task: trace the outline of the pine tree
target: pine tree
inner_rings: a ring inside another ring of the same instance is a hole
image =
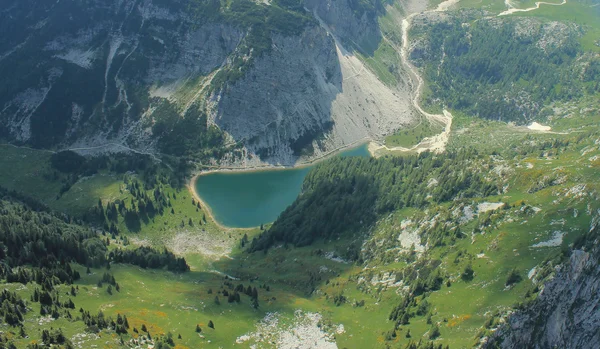
[[[429,339],[433,340],[434,339],[440,336],[440,330],[438,326],[436,324],[430,331],[429,335]]]

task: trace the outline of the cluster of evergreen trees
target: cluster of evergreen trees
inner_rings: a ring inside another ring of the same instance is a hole
[[[175,193],[170,194],[160,185],[151,186],[143,183],[136,179],[131,179],[127,177],[124,180],[128,190],[133,197],[129,200],[118,199],[107,203],[106,207],[100,199],[97,205],[94,209],[94,221],[99,222],[103,222],[103,228],[114,236],[120,234],[117,225],[121,216],[130,232],[136,232],[140,230],[142,221],[147,222],[156,215],[162,215],[166,212],[175,213],[171,203],[171,198],[175,199],[177,198]],[[192,203],[196,208],[196,212],[200,212],[201,207],[200,203],[192,199]],[[200,225],[206,222],[206,217],[203,213],[203,218],[196,221]],[[189,217],[188,225],[193,226],[193,220]]]
[[[501,24],[486,20],[476,21],[470,26],[464,26],[465,18],[457,18],[453,21],[444,21],[428,25],[425,32],[427,48],[414,51],[411,58],[418,64],[423,65],[433,96],[448,107],[485,118],[524,122],[538,116],[543,106],[558,100],[565,101],[600,92],[600,59],[591,55],[585,55],[574,30],[566,30],[560,34],[568,37],[558,45],[539,45],[538,41],[546,40],[543,26],[540,33],[519,34],[518,21],[505,18]]]
[[[10,267],[25,265],[40,267],[51,268],[57,261],[70,262],[93,266],[100,266],[104,264],[106,249],[104,242],[91,229],[69,223],[70,218],[46,212],[38,212],[25,205],[12,201],[1,199],[0,204],[0,258]]]
[[[169,198],[158,185],[154,188],[152,198],[148,193],[148,186],[135,179],[130,181],[126,176],[125,181],[128,190],[133,197],[130,199],[128,204],[123,200],[117,200],[113,202],[108,202],[105,207],[100,199],[95,210],[100,222],[104,222],[104,228],[112,234],[117,235],[119,231],[116,225],[120,215],[122,217],[130,231],[135,232],[139,231],[141,224],[140,220],[146,221],[158,214],[162,215],[167,207],[171,206]]]
[[[78,271],[73,269],[67,262],[63,263],[54,263],[49,267],[27,267],[21,266],[13,268],[7,267],[0,270],[0,278],[5,278],[6,282],[11,283],[20,283],[25,285],[30,282],[34,282],[46,289],[50,289],[58,284],[70,284],[79,279],[80,275]]]
[[[50,212],[45,206],[27,198],[28,205],[15,198],[13,193],[0,189],[0,248],[0,278],[9,283],[36,284],[30,302],[40,304],[40,315],[76,320],[70,312],[76,308],[72,298],[62,299],[55,286],[62,284],[71,284],[80,278],[79,272],[71,264],[87,265],[89,274],[89,267],[99,267],[107,265],[111,262],[133,264],[148,268],[165,268],[177,272],[184,272],[190,270],[184,258],[177,257],[168,250],[159,251],[146,247],[125,250],[117,249],[107,253],[108,240],[102,239],[100,234],[87,227],[74,223],[70,217]],[[12,326],[20,327],[21,337],[27,337],[23,325],[23,317],[31,309],[28,304],[15,293],[4,290],[0,295],[0,319]],[[81,315],[80,319],[93,331],[108,329],[114,330],[119,334],[127,333],[128,325],[126,317],[118,316],[116,322],[100,313],[94,316],[80,308]],[[71,343],[64,336],[60,330],[44,330],[41,340],[44,346],[59,345],[70,347]],[[120,287],[113,276],[105,272],[99,283],[108,283],[107,292],[120,291]],[[12,342],[0,335],[0,348],[14,348]],[[69,295],[76,298],[78,288],[72,286]],[[39,343],[31,348],[41,347]]]
[[[47,212],[38,212],[23,204],[7,198],[0,200],[0,259],[5,267],[0,267],[0,276],[5,278],[10,282],[26,283],[34,280],[40,284],[46,283],[46,279],[57,278],[60,282],[69,284],[79,278],[78,272],[72,269],[69,263],[75,263],[95,267],[105,266],[109,260],[116,263],[126,263],[154,269],[167,267],[171,271],[184,272],[190,270],[184,258],[177,257],[166,249],[160,251],[147,247],[140,247],[129,250],[114,250],[107,254],[107,243],[95,231],[83,226],[71,223],[68,217]],[[25,265],[29,266],[26,268],[16,268]]]
[[[109,328],[114,330],[118,334],[126,334],[129,328],[129,324],[126,315],[117,314],[117,318],[116,322],[110,317],[105,316],[101,310],[95,315],[89,313],[91,312],[80,309],[82,321],[88,326],[87,328],[88,332],[98,333],[101,330]]]
[[[142,183],[145,190],[151,190],[161,185],[169,185],[174,188],[182,188],[186,183],[186,179],[192,170],[192,166],[186,158],[176,158],[165,156],[160,163],[148,155],[136,154],[114,154],[95,157],[84,157],[72,151],[63,151],[53,154],[50,160],[51,167],[49,171],[42,174],[49,181],[63,182],[63,186],[60,191],[59,197],[69,190],[81,178],[103,172],[107,172],[127,177],[127,173],[135,173]],[[91,219],[94,217],[85,217]]]
[[[206,113],[202,112],[197,104],[193,104],[187,111],[183,118],[180,115],[175,104],[170,102],[166,99],[152,98],[151,103],[157,106],[153,114],[157,121],[153,126],[153,135],[158,138],[158,146],[162,153],[178,156],[187,156],[195,158],[197,160],[206,160],[212,156],[219,157],[223,156],[226,150],[224,133],[216,126],[209,123]]]
[[[309,245],[317,239],[338,237],[345,234],[357,232],[374,223],[379,216],[404,207],[424,208],[433,203],[440,203],[459,198],[484,197],[498,192],[497,186],[485,179],[483,174],[475,171],[471,166],[479,156],[475,150],[466,149],[438,156],[427,153],[417,156],[376,158],[336,158],[318,165],[306,177],[301,195],[282,213],[269,230],[264,232],[252,241],[250,252],[267,249],[277,243],[289,243],[299,246]],[[358,256],[346,256],[354,259]]]
[[[169,271],[178,272],[186,272],[191,269],[183,257],[178,257],[176,256],[165,248],[161,252],[151,247],[142,246],[132,250],[120,249],[109,252],[109,260],[116,263],[125,263],[139,266],[143,268],[160,269],[166,267]]]
[[[72,344],[69,339],[67,339],[60,328],[58,329],[51,328],[50,330],[45,330],[47,329],[42,330],[42,342],[45,347],[52,347],[55,345],[66,345],[67,348],[74,348]]]
[[[258,294],[257,288],[249,285],[246,288],[243,284],[239,284],[236,286],[230,281],[227,278],[222,285],[222,289],[217,292],[227,299],[228,303],[240,303],[241,299],[240,294],[244,294],[250,298],[252,307],[257,308],[259,307]],[[215,302],[218,306],[220,303],[218,296],[215,296]],[[212,293],[212,289],[210,289],[208,294]]]
[[[423,316],[427,314],[429,310],[429,305],[426,299],[427,294],[434,291],[440,290],[444,282],[444,277],[440,272],[438,268],[441,262],[438,260],[430,260],[423,258],[416,261],[415,263],[404,269],[402,275],[397,275],[397,281],[405,280],[409,282],[409,290],[403,298],[401,298],[397,305],[390,313],[389,320],[396,322],[396,328],[409,323],[410,318],[417,316]],[[450,286],[450,282],[446,281],[446,286]],[[422,296],[418,302],[416,301],[418,296]]]
[[[16,292],[11,292],[5,289],[0,294],[0,318],[6,323],[11,326],[15,326],[22,325],[23,321],[23,315],[27,312],[27,308],[26,304],[20,296]]]
[[[142,182],[136,179],[125,177],[124,181],[128,190],[132,196],[129,200],[118,199],[104,204],[101,199],[93,210],[92,217],[86,217],[90,220],[97,223],[103,223],[103,227],[107,231],[114,237],[120,233],[118,226],[120,216],[126,225],[129,232],[138,232],[141,228],[142,222],[148,223],[155,215],[162,215],[169,211],[171,215],[175,213],[171,203],[171,199],[177,199],[175,192],[171,194],[165,190],[163,185],[158,184],[154,185]],[[196,207],[196,212],[200,212],[201,208],[200,203],[192,199],[192,205]],[[202,212],[202,218],[196,222],[200,225],[206,222],[206,216]],[[188,221],[189,226],[195,225],[191,217]],[[185,222],[182,221],[181,227],[185,226]]]
[[[146,188],[153,188],[162,183],[167,183],[175,188],[181,188],[185,183],[185,178],[189,173],[191,168],[185,159],[177,159],[167,158],[164,160],[173,163],[166,166],[162,165],[147,155],[116,154],[86,158],[72,151],[63,151],[53,154],[50,160],[51,170],[42,175],[49,181],[60,181],[63,185],[58,196],[59,197],[69,190],[80,178],[96,174],[105,171],[119,175],[123,175],[129,172],[134,172],[141,178]]]

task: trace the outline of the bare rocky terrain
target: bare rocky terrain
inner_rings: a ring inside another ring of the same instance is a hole
[[[306,160],[318,158],[334,150],[381,137],[416,123],[416,116],[411,105],[409,86],[391,87],[383,84],[355,53],[369,42],[373,47],[364,50],[372,53],[381,38],[375,13],[356,14],[350,10],[350,1],[306,2],[309,7],[294,15],[307,17],[304,27],[297,29],[271,33],[269,48],[252,47],[253,31],[243,23],[213,19],[211,12],[194,10],[188,1],[171,2],[127,0],[104,3],[96,1],[83,5],[67,1],[36,7],[33,1],[14,2],[0,14],[9,31],[0,41],[0,70],[8,81],[18,82],[0,86],[0,134],[12,142],[54,149],[72,149],[89,154],[134,150],[151,153],[160,152],[153,124],[175,112],[181,117],[199,117],[206,113],[208,125],[214,125],[224,132],[227,145],[237,144],[238,151],[216,157],[228,164],[262,164],[293,165],[301,157]],[[19,61],[21,69],[11,69]]]
[[[597,348],[600,344],[600,335],[597,330],[600,325],[600,318],[597,310],[598,302],[597,292],[600,281],[598,262],[598,247],[589,251],[578,249],[573,251],[565,264],[555,266],[555,274],[553,278],[544,284],[539,296],[532,305],[511,315],[508,320],[485,345],[485,347],[515,348],[519,347],[536,348]],[[590,234],[597,234],[598,228],[597,218],[590,229]],[[536,278],[535,269],[529,277]]]

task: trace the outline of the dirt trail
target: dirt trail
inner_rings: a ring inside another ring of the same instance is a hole
[[[120,148],[130,152],[142,155],[148,155],[152,157],[156,161],[161,162],[160,158],[154,153],[149,152],[145,152],[131,148],[122,144],[116,143],[106,143],[101,145],[88,147],[66,148],[58,151],[64,151],[68,150],[77,152],[78,151],[83,151],[96,150],[104,148],[114,148],[112,149]]]
[[[384,149],[390,151],[404,151],[402,152],[414,151],[418,152],[431,151],[437,153],[444,152],[447,143],[449,139],[453,117],[451,113],[446,110],[441,114],[431,114],[422,109],[420,103],[424,82],[418,71],[410,62],[408,57],[409,51],[409,34],[412,19],[418,15],[427,13],[448,11],[451,7],[459,3],[460,0],[446,0],[438,5],[435,9],[412,13],[401,21],[402,35],[402,47],[400,48],[385,36],[383,38],[388,44],[401,53],[402,62],[409,72],[414,82],[416,79],[417,85],[412,103],[414,107],[418,111],[431,122],[439,123],[444,127],[444,131],[437,135],[430,137],[424,138],[421,142],[410,148],[400,147],[387,147],[386,145],[375,142],[371,142],[369,146],[369,150],[374,156],[377,150]],[[536,2],[534,7],[523,9],[518,9],[514,7],[511,0],[506,0],[505,3],[509,9],[497,15],[502,16],[518,12],[526,12],[538,9],[543,5],[560,6],[566,4],[567,0],[564,0],[560,3]],[[537,131],[549,132],[549,130],[541,130],[536,128]]]
[[[380,149],[385,149],[389,151],[402,151],[404,152],[415,151],[419,153],[426,151],[431,151],[436,153],[440,153],[444,152],[449,139],[452,123],[453,116],[450,112],[444,109],[442,114],[433,114],[426,111],[421,107],[420,103],[424,82],[418,71],[410,62],[408,57],[409,53],[409,34],[412,19],[416,16],[424,13],[441,12],[447,11],[451,7],[457,4],[461,0],[446,0],[438,5],[435,9],[420,12],[416,12],[411,14],[400,22],[402,35],[402,46],[399,47],[386,37],[382,38],[399,53],[403,64],[411,75],[411,79],[417,83],[412,102],[415,109],[431,122],[439,124],[444,127],[444,131],[437,135],[425,138],[420,142],[411,148],[399,147],[394,147],[390,148],[383,144],[372,142],[369,146],[370,152],[375,155],[375,152]]]
[[[541,5],[560,6],[566,4],[567,2],[568,1],[564,0],[560,3],[538,2],[536,2],[534,7],[527,8],[523,9],[515,8],[511,0],[506,0],[505,3],[509,9],[498,14],[498,16],[502,16],[509,15],[513,13],[522,12],[527,12],[539,9]]]

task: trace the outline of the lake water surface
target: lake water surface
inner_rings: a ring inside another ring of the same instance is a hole
[[[225,226],[239,228],[255,227],[265,223],[273,222],[283,210],[289,206],[296,198],[300,192],[304,178],[313,166],[289,169],[278,169],[248,172],[218,172],[199,176],[196,183],[196,192],[210,208],[216,221]],[[370,156],[367,145],[358,147],[343,152],[336,156]]]

